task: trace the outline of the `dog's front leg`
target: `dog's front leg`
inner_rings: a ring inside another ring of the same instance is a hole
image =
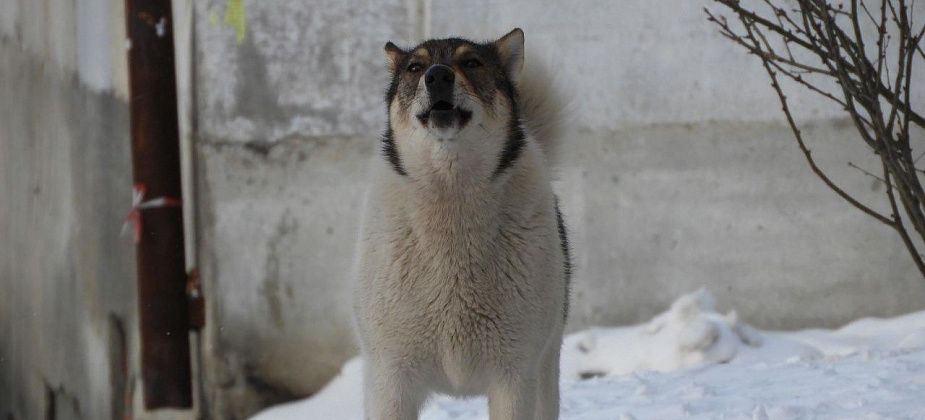
[[[538,377],[536,409],[536,420],[557,420],[559,417],[559,380],[560,346],[558,339],[550,347],[542,358],[538,368],[537,378]]]
[[[364,374],[365,402],[365,420],[417,420],[419,412],[425,398],[424,393],[411,381],[408,373],[396,368],[368,363]]]
[[[537,391],[537,380],[533,375],[522,372],[500,378],[493,384],[488,393],[490,420],[534,420]]]

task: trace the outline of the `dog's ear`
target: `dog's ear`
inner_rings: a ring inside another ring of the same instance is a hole
[[[520,74],[524,63],[524,32],[519,28],[512,29],[512,31],[498,39],[494,44],[499,54],[502,63],[506,69],[509,76],[516,81]]]
[[[384,47],[384,51],[389,62],[389,68],[391,72],[395,73],[399,65],[404,57],[406,52],[391,42],[387,42]]]

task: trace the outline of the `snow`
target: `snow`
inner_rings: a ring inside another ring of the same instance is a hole
[[[678,298],[668,310],[642,325],[613,328],[594,328],[566,336],[563,346],[561,419],[587,420],[692,418],[697,419],[925,419],[925,311],[889,319],[862,319],[836,330],[815,329],[792,332],[760,331],[741,321],[734,311],[724,314],[716,312],[713,295],[703,289]],[[328,419],[362,419],[362,360],[355,358],[344,366],[339,376],[312,398],[266,409],[251,420]],[[420,417],[425,420],[465,420],[488,419],[486,398],[458,399],[438,395],[429,402]]]

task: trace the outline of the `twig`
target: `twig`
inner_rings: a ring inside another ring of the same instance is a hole
[[[866,170],[851,162],[848,162],[848,166],[858,170],[868,176],[882,183],[887,184],[886,180]]]

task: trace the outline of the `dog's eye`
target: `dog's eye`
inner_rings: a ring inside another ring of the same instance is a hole
[[[478,59],[472,59],[464,60],[463,65],[468,68],[476,68],[481,66],[483,64]]]
[[[405,69],[409,72],[414,73],[420,72],[423,68],[422,64],[416,63],[412,63]]]

